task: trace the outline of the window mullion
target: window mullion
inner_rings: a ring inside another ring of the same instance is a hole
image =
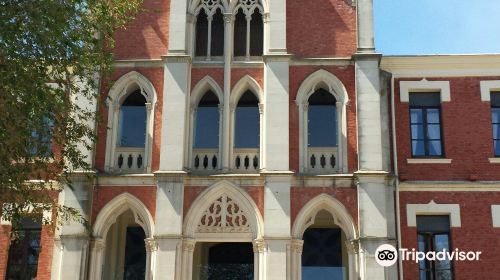
[[[207,16],[208,26],[208,32],[207,47],[207,51],[206,60],[211,60],[211,38],[212,33],[211,31],[212,27],[212,23],[213,15],[209,15]]]
[[[247,30],[246,35],[246,60],[249,60],[250,58],[250,37],[251,39],[250,32],[250,28],[252,17],[252,16],[247,14],[246,16],[245,14],[246,22],[246,26]]]

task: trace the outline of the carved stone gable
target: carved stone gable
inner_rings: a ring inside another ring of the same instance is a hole
[[[236,202],[225,194],[224,194],[210,204],[210,206],[204,212],[198,224],[197,232],[202,233],[223,233],[228,232],[232,233],[251,232],[248,219],[245,213]]]

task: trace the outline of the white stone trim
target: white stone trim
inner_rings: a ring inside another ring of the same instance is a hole
[[[411,158],[407,159],[407,161],[408,164],[450,164],[452,163],[452,159],[438,158]]]
[[[291,276],[291,280],[301,280],[301,258],[303,242],[302,238],[306,229],[314,223],[317,214],[322,210],[328,211],[332,216],[335,224],[341,228],[345,235],[347,241],[356,245],[350,247],[354,250],[348,250],[349,280],[354,280],[359,278],[359,245],[358,241],[359,235],[354,220],[342,203],[330,195],[323,193],[310,200],[300,211],[295,220],[292,230],[292,240],[289,246],[290,263],[291,267],[290,271],[293,272]]]
[[[307,109],[309,97],[318,89],[322,87],[333,95],[337,102],[337,119],[338,137],[337,142],[339,171],[342,173],[347,173],[347,116],[346,107],[349,101],[347,90],[341,81],[333,74],[321,68],[307,77],[301,84],[297,93],[296,102],[299,112],[299,166],[300,172],[307,172],[308,164],[308,134],[307,129],[308,125],[308,116]]]
[[[500,226],[500,205],[491,205],[492,219],[492,226],[495,228],[499,228]]]
[[[450,81],[429,81],[424,78],[420,81],[400,81],[400,102],[409,103],[409,94],[413,92],[440,92],[441,102],[451,102],[450,85]]]
[[[228,181],[223,180],[214,184],[197,196],[196,200],[192,204],[184,220],[183,231],[185,237],[193,239],[197,241],[214,242],[226,242],[230,241],[251,242],[256,239],[263,239],[263,234],[264,224],[263,219],[257,206],[251,197],[242,189]],[[197,232],[198,225],[206,209],[217,199],[223,195],[228,195],[233,201],[237,202],[241,209],[249,220],[249,225],[251,229],[251,234],[243,233],[230,232],[218,233],[203,233]]]
[[[500,80],[489,80],[485,81],[480,81],[481,101],[488,101],[489,103],[491,96],[491,92],[494,91],[500,91]]]
[[[146,236],[146,245],[150,245],[154,244],[154,221],[152,216],[145,205],[137,198],[129,193],[122,193],[106,204],[100,211],[95,221],[93,228],[93,238],[91,249],[91,258],[89,270],[89,279],[101,280],[105,254],[106,241],[107,233],[110,227],[115,223],[117,218],[127,210],[131,210],[134,216],[135,222],[143,228]],[[152,246],[146,246],[146,275],[145,279],[152,279],[153,277],[155,254]]]
[[[461,227],[460,204],[437,204],[432,200],[427,204],[406,204],[407,214],[407,227],[416,227],[416,215],[450,215],[450,227]]]
[[[500,158],[498,157],[494,157],[496,158],[488,158],[489,163],[494,164],[500,164]]]
[[[147,238],[152,238],[154,233],[154,221],[152,216],[145,205],[136,197],[129,193],[122,193],[111,200],[101,209],[95,221],[93,228],[93,236],[96,238],[101,238],[105,241],[108,230],[118,217],[126,211],[130,209],[133,213],[136,221],[143,228]]]
[[[294,224],[292,228],[292,238],[298,239],[302,239],[304,231],[314,223],[315,218],[318,212],[325,210],[329,212],[334,219],[335,224],[339,226],[344,232],[348,240],[354,239],[358,239],[358,234],[354,220],[345,206],[339,201],[330,195],[323,193],[310,200],[307,204],[304,205],[297,216],[296,216]]]
[[[146,98],[146,110],[147,110],[145,147],[144,148],[145,154],[143,165],[146,173],[151,172],[151,164],[154,120],[156,103],[157,99],[157,93],[152,83],[143,75],[135,71],[132,71],[120,77],[113,85],[109,91],[108,96],[110,99],[108,103],[108,116],[106,144],[105,157],[105,171],[110,172],[114,171],[115,162],[114,162],[117,143],[119,111],[122,103],[131,92],[136,89],[140,89],[141,93]]]

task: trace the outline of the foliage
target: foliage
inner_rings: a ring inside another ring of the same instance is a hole
[[[88,163],[86,150],[92,149],[95,139],[96,104],[99,80],[109,74],[112,68],[113,33],[127,24],[139,10],[142,0],[0,0],[0,203],[4,204],[1,218],[9,220],[15,225],[20,221],[20,217],[28,210],[39,217],[45,209],[64,218],[83,221],[77,210],[56,204],[57,196],[65,185],[71,185],[71,176],[77,171],[89,171],[91,167]]]

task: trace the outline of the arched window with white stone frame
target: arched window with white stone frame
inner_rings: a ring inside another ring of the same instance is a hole
[[[230,151],[231,167],[235,172],[252,173],[259,172],[263,167],[262,165],[264,152],[262,143],[263,135],[263,97],[261,88],[255,80],[247,74],[238,81],[231,91],[230,100],[231,119],[230,132]]]
[[[349,280],[359,279],[359,269],[360,251],[359,236],[354,219],[345,206],[333,196],[323,193],[313,198],[305,205],[302,208],[296,217],[292,229],[292,237],[290,251],[291,280],[325,279],[327,278]]]
[[[190,149],[187,158],[186,166],[194,172],[213,172],[221,168],[222,138],[222,127],[223,93],[221,89],[215,80],[208,75],[198,82],[192,91],[190,98],[191,113],[190,114],[190,132],[189,145]]]
[[[264,47],[264,8],[260,0],[237,0],[232,2],[233,7],[234,21],[233,45],[234,47],[233,54],[237,61],[239,57],[243,57],[247,60],[249,60],[253,57],[257,57],[262,56]]]
[[[191,2],[188,8],[188,12],[191,19],[188,26],[191,30],[192,37],[191,42],[193,55],[209,61],[212,60],[221,60],[224,53],[224,15],[227,6],[225,0],[196,0]]]
[[[296,101],[299,112],[299,150],[300,172],[316,174],[343,173],[347,172],[347,125],[346,106],[349,100],[346,89],[340,80],[328,71],[324,70],[318,70],[307,77],[302,83],[298,91]]]
[[[122,193],[111,200],[100,210],[93,225],[89,267],[89,279],[99,280],[104,279],[153,279],[152,273],[154,270],[155,260],[156,243],[154,239],[154,223],[153,218],[148,209],[138,198],[129,193]]]
[[[132,71],[119,78],[114,84],[110,90],[108,96],[108,128],[106,144],[105,171],[115,173],[146,173],[151,172],[151,161],[153,134],[154,106],[156,102],[156,93],[153,85],[148,79],[138,72]]]

